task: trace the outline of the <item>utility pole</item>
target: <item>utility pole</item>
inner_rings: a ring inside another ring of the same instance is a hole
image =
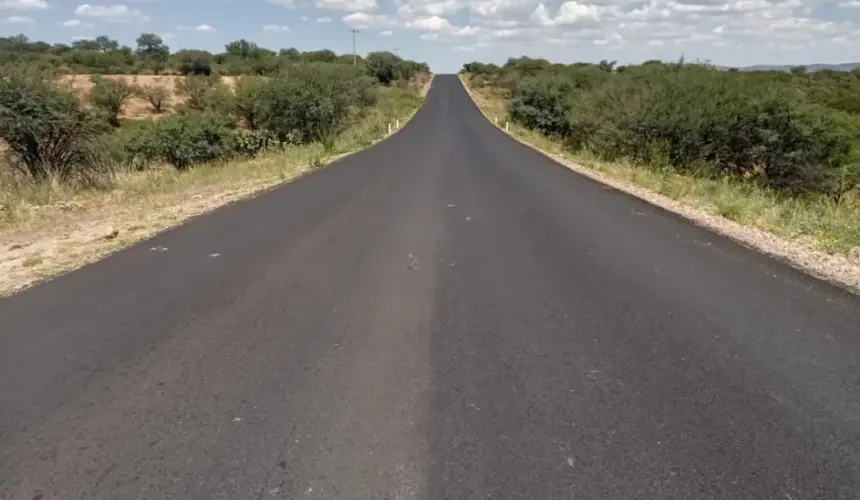
[[[353,51],[353,62],[354,66],[357,65],[357,61],[356,42],[356,34],[359,33],[359,30],[354,28],[350,31],[352,31]]]

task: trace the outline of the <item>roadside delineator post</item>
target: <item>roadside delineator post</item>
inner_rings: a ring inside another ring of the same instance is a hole
[[[494,123],[497,127],[498,125],[498,117],[494,117]]]
[[[388,135],[391,135],[392,131],[392,125],[389,121],[388,126]]]
[[[396,119],[396,122],[395,129],[399,130],[400,128],[400,126],[399,119]]]
[[[506,121],[505,124],[505,131],[508,132],[509,130],[509,122]]]

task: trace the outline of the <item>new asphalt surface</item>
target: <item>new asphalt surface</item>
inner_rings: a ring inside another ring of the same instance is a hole
[[[225,208],[84,268],[0,302],[0,499],[326,499],[740,499],[777,500],[860,499],[860,300],[633,198],[576,175],[507,137],[484,120],[453,75],[436,78],[424,107],[402,131],[370,149],[260,197]]]

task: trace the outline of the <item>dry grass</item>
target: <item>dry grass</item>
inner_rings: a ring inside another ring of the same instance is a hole
[[[380,104],[338,139],[333,150],[325,152],[319,144],[302,146],[248,160],[201,166],[182,172],[166,167],[137,172],[116,172],[106,185],[99,188],[77,189],[58,183],[39,184],[0,179],[0,296],[10,294],[42,279],[62,273],[100,259],[106,255],[218,207],[293,180],[345,154],[365,148],[386,134],[388,122],[398,118],[404,124],[417,110],[423,100],[413,91],[385,88]]]
[[[860,207],[855,199],[839,205],[823,199],[808,200],[784,198],[752,185],[721,179],[704,178],[682,175],[663,169],[634,164],[602,161],[586,153],[574,153],[564,149],[563,144],[509,122],[509,133],[515,138],[576,171],[686,217],[696,223],[781,259],[811,274],[856,291],[860,290]],[[486,117],[492,122],[497,118],[499,127],[503,128],[508,120],[506,96],[500,90],[489,87],[469,88],[468,81],[463,81],[471,96]]]

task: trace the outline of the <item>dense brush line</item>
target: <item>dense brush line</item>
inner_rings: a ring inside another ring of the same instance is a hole
[[[464,65],[464,71],[470,73],[473,86],[491,85],[507,91],[509,115],[515,122],[563,141],[571,150],[586,150],[608,160],[626,159],[684,173],[740,179],[792,196],[824,195],[838,202],[857,190],[860,171],[860,72],[818,71],[810,74],[798,67],[789,72],[771,71],[729,71],[702,64],[649,62],[639,65],[616,67],[614,62],[603,61],[599,64],[553,64],[545,60],[525,58],[511,59],[502,66],[475,62]]]

